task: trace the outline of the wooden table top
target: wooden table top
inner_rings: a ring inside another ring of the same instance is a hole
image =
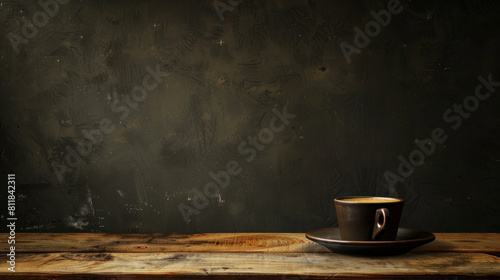
[[[0,279],[201,279],[356,279],[362,278],[369,279],[500,279],[500,233],[437,233],[435,241],[415,249],[404,255],[380,257],[365,257],[341,255],[332,253],[320,245],[306,239],[304,233],[221,233],[188,235],[184,234],[124,234],[78,233],[67,234],[57,233],[17,233],[15,248],[15,272],[8,271],[9,264],[5,262],[6,257],[4,253],[0,274]],[[7,234],[2,233],[0,239],[5,240],[2,251],[8,253]]]

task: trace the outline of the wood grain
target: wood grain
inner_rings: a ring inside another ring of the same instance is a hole
[[[293,279],[417,279],[500,279],[500,233],[436,234],[437,240],[403,255],[387,257],[366,257],[342,255],[331,253],[322,247],[306,239],[303,233],[217,233],[188,235],[182,234],[116,234],[94,233],[68,234],[46,233],[17,233],[16,238],[16,273],[8,272],[5,262],[0,271],[0,279],[95,279]],[[1,234],[0,238],[6,239],[7,234]]]
[[[360,257],[331,254],[278,253],[274,254],[262,253],[249,254],[243,253],[129,253],[49,253],[47,254],[20,254],[17,260],[20,264],[16,274],[29,276],[33,274],[44,275],[56,274],[63,275],[69,275],[75,272],[80,272],[92,275],[99,275],[112,273],[119,274],[149,275],[176,274],[197,275],[201,276],[208,275],[311,275],[329,277],[336,275],[436,275],[442,274],[449,275],[462,275],[477,276],[500,275],[500,263],[499,258],[488,254],[468,253],[413,253],[405,255],[387,258],[373,257]]]
[[[326,249],[307,239],[303,233],[228,233],[184,234],[165,234],[161,233],[147,234],[121,234],[87,233],[18,233],[16,237],[18,246],[17,252],[330,252]],[[446,252],[500,252],[500,233],[436,233],[436,240],[431,243],[416,249],[413,251]],[[7,239],[7,234],[0,234],[0,238]]]

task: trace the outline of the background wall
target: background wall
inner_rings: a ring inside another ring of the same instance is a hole
[[[16,173],[18,232],[301,232],[337,224],[332,198],[349,195],[388,195],[406,198],[402,225],[437,232],[498,232],[500,208],[500,89],[496,85],[480,88],[481,100],[474,96],[479,76],[499,82],[500,4],[495,0],[459,1],[395,1],[211,1],[84,1],[47,2],[53,4],[43,7],[35,1],[3,1],[0,8],[1,171],[6,181],[7,173]],[[398,174],[400,162],[421,162],[415,140],[431,138],[436,127],[448,138],[425,156],[423,165],[402,167],[408,177]],[[207,187],[213,197],[206,197],[203,186],[214,181],[209,173],[222,171],[236,162],[242,170],[238,175],[230,175],[226,188]],[[369,25],[372,36],[364,43],[359,32],[375,19],[370,11],[388,10],[388,5],[399,9],[384,25]],[[270,133],[273,109],[295,115],[279,132]],[[260,134],[271,142],[249,145],[249,138]],[[7,205],[7,188],[0,192],[1,205]],[[149,87],[143,93],[137,86]]]

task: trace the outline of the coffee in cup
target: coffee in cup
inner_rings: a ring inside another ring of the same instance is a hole
[[[342,240],[359,241],[391,241],[396,239],[398,229],[404,202],[404,200],[399,198],[364,196],[336,198],[334,200],[337,213],[340,233]]]

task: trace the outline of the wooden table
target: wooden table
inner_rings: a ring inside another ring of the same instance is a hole
[[[301,233],[242,233],[196,234],[192,235],[178,234],[112,234],[90,233],[64,234],[56,233],[16,233],[16,273],[6,270],[10,265],[5,262],[6,257],[3,253],[0,279],[216,279],[357,279],[361,278],[372,279],[500,279],[500,233],[490,233],[476,234],[466,233],[454,234],[446,233],[436,234],[436,240],[404,255],[388,257],[363,257],[340,255],[329,252],[325,248],[310,241]],[[2,252],[6,251],[8,234],[0,234],[4,244]]]

